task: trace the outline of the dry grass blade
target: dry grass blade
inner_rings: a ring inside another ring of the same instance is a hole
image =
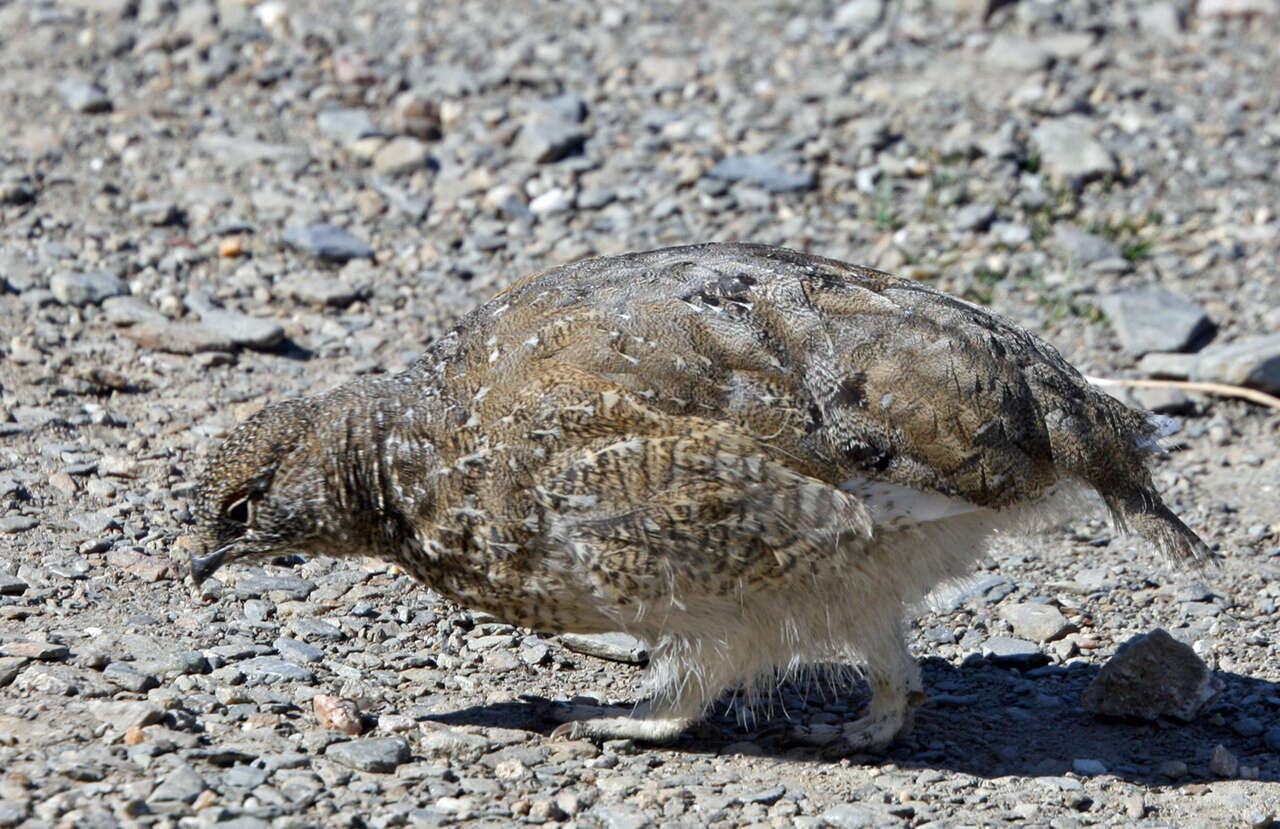
[[[1109,378],[1086,376],[1087,381],[1098,386],[1120,386],[1140,388],[1169,388],[1243,399],[1280,411],[1280,398],[1254,389],[1226,384],[1207,382],[1149,379]]]

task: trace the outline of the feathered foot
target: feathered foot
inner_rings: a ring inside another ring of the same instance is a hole
[[[691,726],[696,718],[651,712],[649,705],[643,703],[633,708],[622,706],[574,706],[566,711],[560,710],[555,713],[556,718],[568,720],[555,728],[551,734],[551,739],[589,739],[595,741],[614,739],[630,739],[648,743],[670,743]]]
[[[866,715],[844,725],[838,747],[849,753],[880,752],[897,739],[910,733],[914,723],[914,710],[926,701],[927,697],[923,692],[920,668],[910,654],[901,638],[894,637],[894,653],[881,655],[880,660],[868,666],[867,672],[872,695]]]

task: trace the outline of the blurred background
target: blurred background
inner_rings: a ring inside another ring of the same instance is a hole
[[[350,357],[357,371],[397,366],[458,314],[525,272],[588,256],[712,240],[746,240],[787,245],[917,278],[998,308],[1046,334],[1074,360],[1096,368],[1132,367],[1145,353],[1177,353],[1248,335],[1280,331],[1280,290],[1276,278],[1280,4],[1272,0],[1112,2],[1022,0],[676,3],[521,2],[363,3],[124,0],[22,1],[0,6],[3,276],[37,319],[49,304],[92,318],[107,293],[132,295],[111,324],[133,325],[153,310],[185,326],[220,310],[276,320],[293,345],[317,355]],[[255,341],[216,313],[203,326],[242,348],[278,347],[279,329],[251,326]],[[87,297],[45,296],[58,271],[98,276]],[[173,329],[143,350],[190,350],[202,333]],[[1143,373],[1193,374],[1192,360],[1158,357]],[[80,339],[80,328],[55,325],[34,339]]]

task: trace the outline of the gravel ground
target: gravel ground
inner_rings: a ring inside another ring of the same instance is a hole
[[[1090,514],[1039,538],[1010,540],[972,581],[943,595],[911,625],[930,696],[913,734],[881,756],[840,757],[829,737],[862,703],[857,689],[791,684],[745,726],[728,705],[670,748],[548,740],[558,700],[634,701],[642,669],[456,607],[375,562],[296,561],[226,571],[200,596],[180,576],[189,495],[203,460],[238,419],[267,402],[327,388],[358,373],[396,371],[462,313],[522,273],[585,256],[715,239],[779,243],[906,274],[993,306],[1046,336],[1091,375],[1218,380],[1280,391],[1280,5],[1273,0],[990,2],[976,0],[599,4],[588,2],[171,2],[167,0],[10,0],[0,17],[0,826],[228,825],[919,826],[1033,825],[1268,826],[1280,811],[1280,534],[1276,413],[1244,402],[1144,389],[1136,402],[1181,417],[1178,447],[1156,467],[1170,504],[1225,557],[1219,569],[1179,573]],[[1162,626],[1215,667],[1222,692],[1190,721],[1101,719],[1081,708],[1081,694],[1122,642]]]

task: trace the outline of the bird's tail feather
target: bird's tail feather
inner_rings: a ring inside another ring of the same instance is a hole
[[[1153,490],[1135,490],[1125,495],[1108,498],[1107,502],[1114,521],[1119,528],[1138,534],[1156,546],[1162,554],[1175,563],[1189,562],[1199,567],[1213,562],[1213,554],[1203,540],[1169,509]]]

